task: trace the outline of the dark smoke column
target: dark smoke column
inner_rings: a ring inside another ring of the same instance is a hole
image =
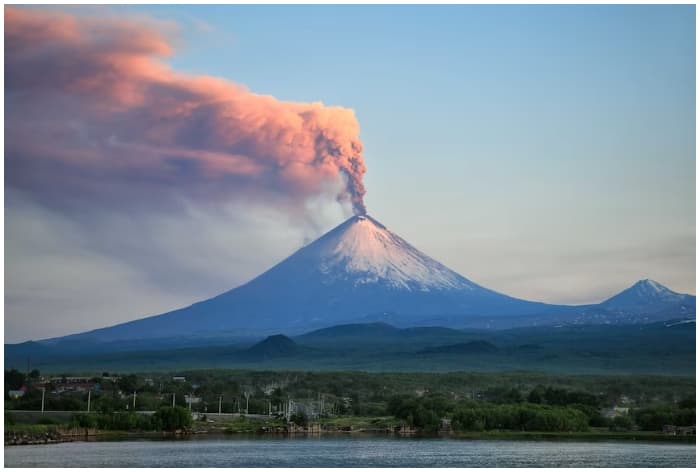
[[[360,153],[356,158],[349,159],[355,171],[355,175],[359,175],[358,179],[354,180],[351,178],[349,182],[349,186],[348,190],[350,194],[354,214],[359,216],[364,215],[367,213],[363,199],[366,192],[362,179],[364,172],[365,174],[366,168]]]
[[[359,127],[355,118],[354,113],[350,112],[347,116],[351,118],[351,125],[339,133],[334,130],[323,129],[318,139],[316,151],[322,163],[320,167],[328,165],[337,169],[346,182],[346,188],[344,194],[338,196],[338,201],[345,201],[350,200],[354,215],[363,215],[367,213],[363,199],[366,192],[363,182],[363,177],[366,171],[366,166],[362,154],[363,147],[359,139]]]

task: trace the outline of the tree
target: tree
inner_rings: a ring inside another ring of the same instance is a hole
[[[290,421],[295,424],[299,426],[306,427],[308,424],[308,418],[306,414],[302,412],[298,413],[296,413],[290,416]]]
[[[682,409],[695,409],[696,405],[696,401],[695,397],[688,397],[683,399],[678,403],[678,407]]]
[[[25,375],[14,368],[8,371],[5,371],[5,384],[6,394],[8,390],[16,390],[20,388],[24,384],[25,380]]]
[[[121,377],[118,382],[119,389],[123,392],[132,392],[137,390],[137,386],[138,380],[137,375],[132,374]]]
[[[611,421],[610,429],[614,431],[629,431],[632,427],[632,420],[629,415],[619,415],[621,416],[614,417]]]
[[[537,385],[530,393],[527,398],[527,401],[530,403],[539,404],[544,403],[545,387],[542,385]]]
[[[487,390],[485,393],[486,398],[490,401],[494,403],[519,403],[523,401],[523,397],[519,390],[513,388],[501,387],[497,387]]]

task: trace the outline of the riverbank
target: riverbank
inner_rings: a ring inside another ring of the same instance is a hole
[[[571,441],[586,442],[627,441],[658,442],[682,444],[695,444],[695,436],[684,436],[668,435],[657,432],[632,431],[624,432],[614,432],[599,430],[565,433],[557,432],[506,431],[458,432],[446,431],[438,433],[427,433],[418,430],[385,426],[384,420],[372,419],[346,418],[353,421],[343,421],[339,418],[324,424],[318,423],[305,426],[278,424],[276,420],[266,421],[237,421],[231,424],[196,424],[191,430],[171,432],[157,431],[114,431],[51,425],[18,425],[5,428],[5,446],[50,444],[64,442],[110,440],[186,438],[193,436],[253,436],[257,437],[274,436],[387,436],[403,437],[408,436],[427,439],[439,437],[465,440],[522,441]]]
[[[598,441],[618,440],[625,441],[650,441],[680,443],[695,443],[695,435],[672,435],[649,431],[611,431],[606,428],[592,428],[588,431],[580,432],[554,432],[498,430],[471,432],[457,432],[449,430],[427,433],[417,429],[404,426],[393,417],[336,417],[323,419],[307,427],[297,426],[291,427],[281,420],[254,420],[246,418],[237,418],[228,424],[222,431],[231,434],[239,433],[252,434],[301,434],[382,434],[404,436],[431,437],[450,437],[458,439],[487,440],[563,440]]]
[[[644,441],[678,443],[687,444],[695,444],[696,440],[696,435],[690,435],[685,436],[677,435],[670,435],[659,432],[637,431],[614,432],[599,430],[600,431],[593,430],[584,432],[546,432],[524,431],[500,431],[466,432],[451,433],[450,437],[458,439],[485,440],[539,440],[600,441]]]
[[[46,425],[36,424],[34,425],[23,425],[5,426],[4,443],[6,446],[11,445],[26,445],[49,444],[63,442],[69,442],[79,440],[85,440],[90,437],[105,436],[113,435],[111,431],[102,431],[95,428],[85,428],[56,425]]]
[[[74,427],[63,425],[14,425],[5,427],[4,446],[38,445],[82,441],[108,440],[115,441],[133,439],[155,439],[184,437],[196,432],[193,431],[177,431],[173,432],[161,431],[136,431],[102,430],[95,428]],[[205,433],[215,435],[221,433],[216,431],[206,432],[199,431],[195,433]]]

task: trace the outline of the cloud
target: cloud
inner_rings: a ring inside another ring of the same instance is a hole
[[[315,218],[306,221],[288,213],[265,205],[232,203],[215,207],[207,207],[183,201],[179,212],[91,212],[65,213],[46,207],[30,196],[17,191],[6,193],[5,229],[5,342],[18,342],[30,339],[40,339],[89,330],[169,311],[218,294],[244,283],[278,262],[320,233],[333,227],[342,216],[342,209],[321,196],[309,202],[309,211]]]
[[[29,192],[56,207],[88,199],[103,206],[131,206],[174,205],[182,197],[203,202],[226,202],[236,198],[280,201],[301,210],[307,199],[317,197],[329,183],[342,182],[335,200],[350,205],[356,213],[364,212],[362,179],[365,172],[359,126],[353,110],[316,103],[283,102],[271,96],[257,95],[230,81],[207,76],[191,76],[174,71],[161,60],[174,53],[172,43],[173,29],[153,21],[72,16],[64,13],[5,8],[6,184]]]
[[[315,103],[292,103],[254,93],[228,80],[177,73],[163,62],[174,50],[177,31],[173,24],[141,18],[80,17],[59,12],[5,7],[5,166],[6,342],[45,338],[96,328],[178,308],[242,284],[339,222],[352,210],[362,211],[364,164],[357,120],[352,110]]]

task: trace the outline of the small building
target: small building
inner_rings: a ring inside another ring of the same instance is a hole
[[[450,432],[452,431],[451,420],[448,418],[443,418],[442,417],[441,422],[439,429],[440,432]]]
[[[77,392],[81,393],[86,392],[89,390],[95,390],[99,384],[95,382],[89,381],[81,381],[67,381],[56,385],[55,392],[59,394],[67,392]]]
[[[696,435],[696,427],[694,424],[693,426],[679,427],[678,426],[676,434],[679,435]]]
[[[624,405],[628,405],[632,403],[632,401],[629,397],[625,395],[621,395],[619,398],[619,403]]]
[[[601,413],[603,417],[608,418],[615,418],[621,416],[627,415],[629,412],[629,407],[623,407],[615,406],[611,408],[603,409]]]
[[[21,390],[11,390],[8,392],[8,396],[12,399],[16,399],[24,396],[25,392],[26,391],[19,389]]]
[[[185,395],[184,397],[186,403],[191,405],[193,404],[197,404],[201,403],[202,399],[201,397],[197,397],[192,395]]]
[[[694,435],[696,434],[696,426],[685,426],[667,425],[663,425],[662,430],[663,433],[669,435],[677,435],[681,436]]]
[[[185,382],[186,380],[187,379],[183,376],[173,376],[172,379],[175,382]]]

